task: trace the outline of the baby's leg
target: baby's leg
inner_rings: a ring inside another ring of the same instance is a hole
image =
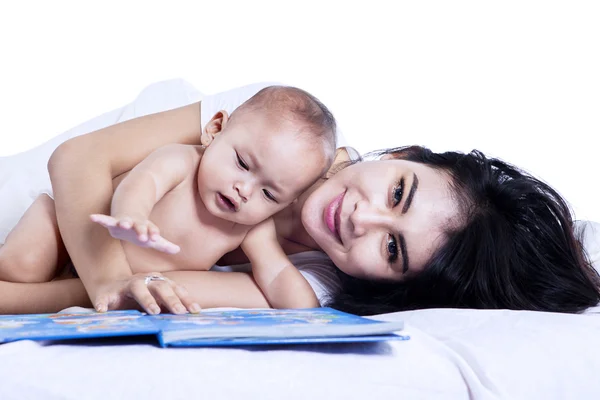
[[[54,202],[49,196],[43,194],[36,199],[7,237],[5,243],[0,249],[0,280],[12,282],[20,282],[29,283],[50,281],[56,273],[58,267],[64,265],[68,260],[68,255],[59,233]]]

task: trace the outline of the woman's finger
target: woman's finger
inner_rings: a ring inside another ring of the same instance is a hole
[[[94,307],[97,312],[107,312],[108,310],[108,305],[109,301],[107,295],[102,295],[98,296],[94,304]]]
[[[175,293],[179,298],[182,303],[187,309],[191,313],[200,313],[201,309],[200,305],[194,301],[188,291],[182,286],[175,283],[173,288]]]
[[[149,289],[160,302],[164,306],[173,314],[184,314],[188,311],[179,298],[176,294],[172,286],[172,282],[169,280],[167,281],[153,281],[148,285]]]
[[[152,295],[148,287],[144,282],[144,279],[137,279],[130,283],[130,294],[147,313],[152,315],[159,314],[161,310],[155,299]]]

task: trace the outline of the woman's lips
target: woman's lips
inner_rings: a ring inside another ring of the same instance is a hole
[[[341,237],[339,232],[340,220],[341,206],[346,192],[344,191],[333,199],[327,206],[324,211],[324,221],[326,225],[330,231],[336,238],[342,244]]]

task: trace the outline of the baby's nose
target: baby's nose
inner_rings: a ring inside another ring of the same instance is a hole
[[[250,179],[245,181],[240,181],[236,186],[236,190],[242,201],[246,202],[251,197],[253,189],[253,183]]]

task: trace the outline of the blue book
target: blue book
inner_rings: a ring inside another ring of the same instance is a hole
[[[176,315],[172,314],[149,315],[133,310],[98,313],[8,315],[0,316],[0,343],[22,340],[59,340],[148,335],[154,335],[162,347],[232,346],[249,345],[321,343],[354,342],[367,342],[391,340],[407,340],[408,336],[393,333],[403,329],[402,321],[388,322],[376,321],[341,312],[330,308],[316,308],[312,309],[284,310],[269,309],[223,310],[210,310],[195,314]]]

